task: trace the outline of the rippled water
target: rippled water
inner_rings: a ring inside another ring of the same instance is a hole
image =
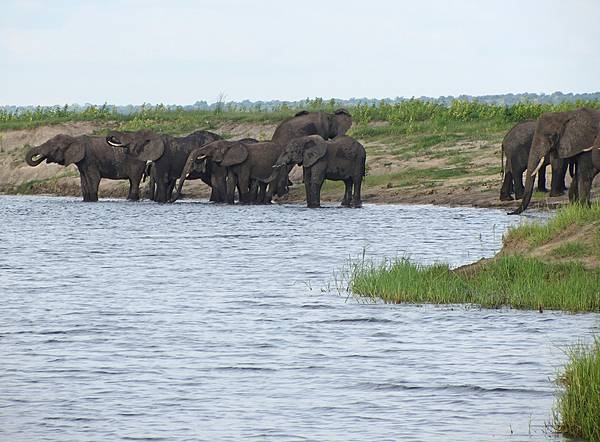
[[[506,228],[519,220],[495,210],[417,206],[365,206],[361,211],[331,207],[313,211],[298,205],[275,205],[268,207],[221,206],[195,201],[165,205],[109,200],[87,205],[74,198],[0,196],[0,350],[0,441],[186,440],[363,440],[544,440],[555,437],[544,426],[550,421],[556,386],[552,380],[565,361],[565,346],[584,341],[600,328],[599,316],[451,307],[362,304],[333,289],[349,259],[407,256],[422,263],[445,261],[455,266],[495,254]]]

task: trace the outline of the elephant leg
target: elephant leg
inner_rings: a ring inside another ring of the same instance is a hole
[[[155,200],[156,188],[156,181],[154,177],[150,176],[148,180],[148,183],[146,193],[148,199],[153,201]]]
[[[358,208],[362,207],[361,192],[362,181],[363,177],[361,173],[358,176],[354,178],[353,183],[354,188],[353,197],[353,204],[352,202],[353,207]]]
[[[547,192],[546,183],[546,165],[545,165],[540,168],[540,169],[537,175],[538,189],[539,192]]]
[[[514,199],[511,194],[513,186],[513,177],[511,171],[505,171],[504,177],[502,185],[500,191],[500,201],[510,201]]]
[[[130,185],[128,194],[127,199],[131,201],[138,201],[140,197],[140,178],[137,177],[133,178],[129,177],[129,185]]]
[[[515,199],[522,199],[525,191],[523,181],[523,172],[526,170],[521,170],[515,171],[515,173],[511,176],[513,177],[514,187]]]
[[[154,201],[161,203],[164,203],[168,201],[168,192],[169,184],[166,176],[160,176],[155,178],[155,188],[156,188],[154,197]]]
[[[226,184],[226,203],[229,204],[234,204],[235,190],[237,186],[237,179],[236,175],[232,173],[228,173],[227,175]]]
[[[577,201],[582,204],[586,205],[590,205],[590,194],[592,182],[595,174],[591,159],[591,152],[583,152],[577,156],[577,176],[578,196]]]
[[[352,188],[353,182],[352,178],[347,178],[342,181],[344,181],[345,189],[344,196],[342,200],[341,205],[345,207],[349,207],[351,205],[352,199]]]
[[[98,190],[101,177],[98,171],[86,171],[84,172],[80,172],[80,179],[82,191],[83,201],[88,202],[94,202],[98,201]]]
[[[247,204],[252,203],[252,196],[250,188],[250,175],[249,171],[244,168],[240,169],[237,175],[238,186],[239,198],[240,203]]]
[[[552,158],[551,163],[552,174],[551,181],[551,189],[550,196],[552,197],[559,196],[563,195],[566,189],[565,182],[565,178],[568,166],[568,161],[563,159],[557,158]]]
[[[166,201],[171,201],[173,194],[174,189],[176,184],[176,179],[169,179],[168,181],[167,190]]]

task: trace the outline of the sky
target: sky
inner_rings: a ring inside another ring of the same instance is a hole
[[[423,97],[517,93],[600,92],[600,0],[302,0],[140,0],[2,0],[0,10],[0,105],[127,104],[192,104],[197,101],[292,100],[320,97],[325,99]]]

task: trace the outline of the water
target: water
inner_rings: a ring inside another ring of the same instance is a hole
[[[89,205],[74,198],[0,196],[0,441],[231,440],[284,441],[319,440],[361,441],[536,440],[561,439],[548,431],[556,389],[553,380],[566,360],[565,346],[586,341],[600,329],[599,315],[426,306],[363,304],[334,289],[350,259],[381,259],[407,256],[421,263],[447,262],[455,266],[492,255],[499,249],[504,231],[520,219],[496,210],[418,206],[366,206],[360,210],[331,207],[313,211],[297,205],[261,207],[219,206],[201,202],[184,202],[168,205],[108,200]]]

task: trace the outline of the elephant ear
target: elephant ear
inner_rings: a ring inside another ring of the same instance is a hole
[[[581,114],[566,120],[562,130],[557,148],[557,151],[560,158],[570,158],[586,150],[589,150],[595,140],[589,136],[591,132],[588,126],[590,123],[585,118],[581,118]]]
[[[327,146],[325,141],[321,139],[316,139],[312,137],[304,144],[303,155],[303,161],[302,165],[305,167],[311,167],[321,158],[326,154],[327,150]]]
[[[133,151],[135,156],[140,160],[145,161],[156,161],[163,155],[165,147],[165,142],[161,136],[157,136],[145,141],[134,147]]]
[[[227,167],[239,164],[245,161],[248,156],[248,151],[247,147],[240,143],[236,143],[228,149],[225,153],[222,161],[220,165],[224,167]]]
[[[72,143],[67,146],[64,152],[64,162],[65,166],[71,164],[75,164],[79,162],[85,157],[85,152],[86,140],[74,138]]]

